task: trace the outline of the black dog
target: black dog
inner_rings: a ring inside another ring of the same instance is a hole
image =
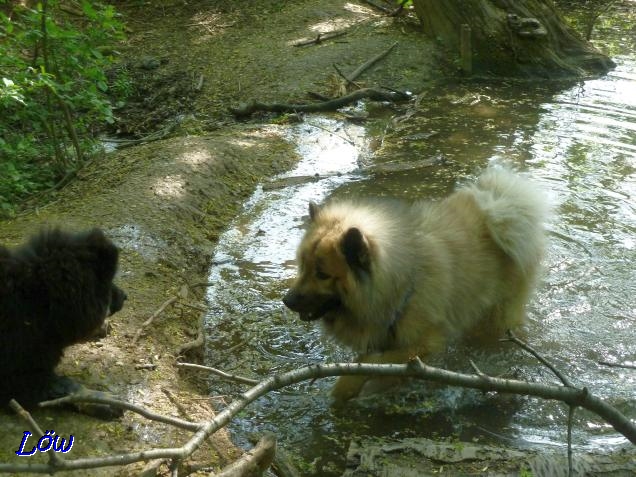
[[[27,243],[12,250],[0,246],[0,407],[5,406],[12,397],[26,407],[43,400],[52,399],[80,390],[81,386],[68,378],[55,375],[54,369],[62,357],[64,349],[68,346],[91,339],[103,325],[106,317],[120,310],[127,295],[112,283],[117,269],[118,249],[98,228],[82,233],[70,233],[52,228],[32,237]]]

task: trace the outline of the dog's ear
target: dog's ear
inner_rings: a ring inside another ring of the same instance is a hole
[[[108,239],[100,229],[95,228],[89,232],[86,237],[86,244],[93,252],[95,259],[96,270],[101,278],[108,281],[112,280],[116,272],[118,259],[118,250],[114,244]]]
[[[310,201],[309,204],[309,212],[310,220],[313,222],[316,218],[320,211],[320,206],[315,203],[316,202]]]
[[[359,229],[355,227],[351,227],[345,233],[341,241],[341,250],[345,256],[347,262],[352,269],[361,269],[365,271],[370,271],[370,256],[369,245],[367,240]]]

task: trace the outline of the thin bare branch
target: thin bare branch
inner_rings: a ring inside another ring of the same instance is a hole
[[[51,407],[71,403],[93,403],[102,404],[131,411],[136,413],[148,419],[167,424],[180,428],[192,431],[196,431],[201,427],[201,423],[192,422],[169,416],[161,415],[153,412],[143,407],[131,403],[106,396],[102,394],[82,393],[73,394],[56,399],[39,403],[39,407]]]
[[[356,80],[360,75],[376,63],[388,55],[398,44],[398,42],[394,42],[389,48],[374,57],[370,59],[359,67],[353,72],[347,76],[347,79],[352,82]]]
[[[574,413],[576,406],[570,405],[569,407],[567,427],[567,447],[568,469],[568,477],[572,477],[573,473],[573,464],[572,441],[572,429]]]
[[[338,66],[334,63],[332,66],[336,71],[339,76],[349,85],[359,89],[361,88],[361,85],[360,85],[351,79],[350,79],[340,70]]]
[[[26,421],[27,424],[33,433],[33,435],[44,436],[44,433],[28,411],[23,408],[16,400],[12,399],[9,402],[9,407],[21,418]],[[49,465],[57,467],[63,464],[64,459],[55,452],[49,452]]]
[[[636,369],[636,365],[628,364],[616,363],[604,361],[598,361],[598,364],[606,366],[622,368],[627,369]]]
[[[137,343],[142,334],[149,325],[170,305],[175,302],[179,299],[179,295],[175,295],[169,299],[164,302],[157,310],[157,311],[144,322],[142,324],[133,339],[133,344]]]
[[[261,381],[237,375],[231,374],[215,368],[191,363],[177,362],[175,366],[187,369],[193,369],[207,371],[224,378],[230,380],[244,384],[255,385]]]
[[[342,31],[337,31],[325,33],[319,33],[315,38],[309,39],[300,40],[291,44],[296,47],[311,45],[319,44],[325,41],[342,36],[349,32],[345,30],[340,30]]]
[[[509,341],[515,343],[523,349],[530,353],[553,372],[561,381],[565,386],[569,387],[573,387],[573,386],[567,377],[563,375],[560,371],[537,351],[529,345],[520,339],[515,336],[511,330],[507,330],[508,338],[503,339],[499,341]]]
[[[471,366],[477,375],[481,377],[485,377],[486,376],[477,366],[471,358],[469,361],[469,362]]]
[[[276,452],[276,438],[271,434],[267,434],[261,438],[255,447],[241,456],[238,460],[227,466],[223,470],[216,474],[216,477],[241,477],[255,475],[260,475],[271,466],[273,460]]]

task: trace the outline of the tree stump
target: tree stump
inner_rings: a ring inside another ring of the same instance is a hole
[[[459,58],[462,25],[468,25],[472,33],[472,70],[474,74],[503,76],[552,78],[581,77],[603,74],[616,65],[610,59],[573,31],[568,28],[563,18],[550,0],[413,0],[414,6],[426,34],[440,41]]]

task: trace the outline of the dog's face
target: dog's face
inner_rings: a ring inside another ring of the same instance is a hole
[[[299,247],[297,256],[298,274],[294,284],[283,299],[284,304],[293,311],[298,312],[301,319],[305,321],[311,321],[323,318],[328,322],[335,320],[339,315],[347,314],[347,298],[360,275],[370,271],[368,243],[359,229],[355,227],[345,229],[337,218],[330,216],[329,211],[322,211],[311,202],[309,208],[311,224]]]
[[[108,313],[108,317],[119,311],[123,308],[124,302],[128,298],[125,292],[114,284],[111,284],[111,295]]]
[[[112,283],[117,269],[119,251],[111,240],[99,229],[76,233],[67,232],[57,229],[49,229],[35,236],[19,252],[24,259],[30,261],[37,272],[38,280],[31,284],[32,288],[46,291],[39,307],[46,309],[46,318],[64,339],[64,343],[72,343],[86,340],[91,337],[95,331],[100,329],[106,318],[121,310],[127,297],[124,291]]]

